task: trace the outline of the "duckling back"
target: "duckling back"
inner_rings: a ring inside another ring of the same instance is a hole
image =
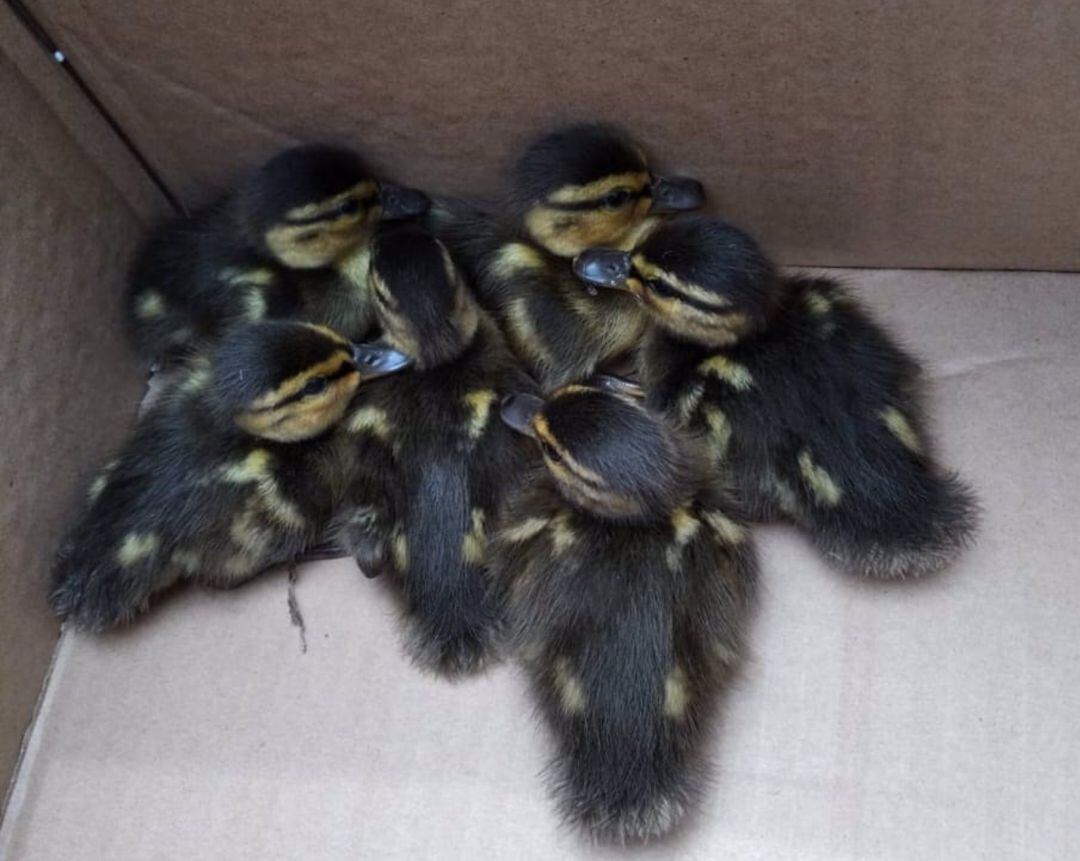
[[[566,471],[604,475],[564,450],[553,467],[545,448],[547,470],[507,504],[493,548],[492,579],[504,603],[511,644],[524,660],[559,748],[550,768],[553,788],[565,817],[604,840],[644,840],[668,832],[702,792],[707,770],[700,749],[715,697],[737,660],[755,578],[755,563],[749,535],[730,499],[709,487],[710,471],[680,481],[683,501],[644,518],[615,515],[632,509],[615,498],[624,495],[614,483],[581,487],[581,502],[571,502],[552,477]],[[562,447],[546,440],[547,425],[537,431],[544,446]],[[619,445],[619,427],[613,427],[608,445]],[[597,514],[594,502],[610,514]]]

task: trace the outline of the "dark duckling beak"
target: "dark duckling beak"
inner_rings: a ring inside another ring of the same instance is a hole
[[[416,189],[387,183],[380,183],[379,195],[382,208],[381,221],[407,219],[421,216],[428,212],[431,204],[430,198],[424,193]]]
[[[588,382],[595,387],[612,393],[624,395],[639,400],[645,397],[644,390],[638,381],[619,376],[607,374],[596,374]]]
[[[544,401],[540,398],[529,394],[515,393],[507,396],[502,400],[500,413],[502,419],[508,426],[521,433],[530,436],[534,436],[531,421],[534,415],[544,407]]]
[[[372,343],[352,344],[353,358],[363,381],[375,379],[395,373],[405,369],[412,364],[412,359],[404,354],[384,344]]]
[[[573,270],[576,276],[586,284],[586,290],[592,295],[597,295],[597,288],[626,289],[625,283],[631,272],[630,253],[618,250],[595,248],[586,251],[577,256],[573,263]]]
[[[687,177],[656,177],[652,184],[652,202],[650,213],[658,214],[691,211],[701,207],[705,198],[703,185],[697,180]]]

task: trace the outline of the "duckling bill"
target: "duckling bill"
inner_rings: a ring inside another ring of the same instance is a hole
[[[50,600],[55,613],[80,627],[99,630],[129,621],[148,607],[154,596],[178,581],[189,580],[220,587],[235,586],[269,567],[292,560],[325,536],[335,512],[346,504],[367,506],[376,520],[393,520],[391,493],[369,469],[377,458],[348,427],[360,389],[374,379],[403,370],[409,359],[388,346],[355,346],[330,329],[292,322],[266,322],[230,329],[212,354],[196,354],[139,423],[131,439],[91,483],[83,511],[64,542],[54,566]]]
[[[752,237],[719,220],[689,218],[664,226],[632,253],[615,249],[588,251],[575,260],[575,272],[589,284],[636,297],[654,324],[641,353],[640,370],[650,404],[708,439],[716,460],[728,468],[736,490],[757,520],[792,520],[806,530],[829,559],[855,572],[884,577],[926,574],[946,566],[972,539],[977,507],[973,492],[934,458],[918,393],[921,373],[917,362],[878,325],[845,288],[826,278],[786,277],[777,272]]]
[[[154,362],[190,352],[198,342],[216,338],[228,325],[291,316],[330,326],[357,341],[366,336],[373,322],[364,290],[370,234],[377,221],[421,216],[427,209],[428,197],[414,190],[377,181],[362,160],[350,150],[326,145],[308,145],[289,149],[271,159],[232,192],[189,217],[163,225],[145,246],[134,270],[126,300],[130,331],[139,354]]]
[[[691,439],[624,394],[579,384],[557,389],[546,401],[526,392],[505,399],[501,413],[506,423],[534,440],[544,468],[507,502],[492,549],[492,580],[504,604],[510,642],[525,663],[559,747],[552,768],[553,788],[565,817],[606,841],[646,840],[671,830],[702,792],[706,771],[701,748],[716,696],[737,660],[756,575],[755,559],[746,526]]]
[[[608,125],[584,124],[557,129],[532,141],[515,164],[508,198],[501,206],[442,203],[432,215],[436,231],[474,277],[477,295],[505,332],[510,345],[545,390],[586,377],[636,348],[645,326],[645,315],[630,298],[609,292],[585,297],[572,274],[571,259],[596,244],[632,248],[670,213],[698,208],[705,197],[700,183],[687,177],[656,177],[640,147],[623,131]]]

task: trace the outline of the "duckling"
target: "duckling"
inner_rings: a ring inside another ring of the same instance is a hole
[[[745,523],[694,441],[624,393],[575,383],[554,391],[546,401],[522,393],[503,401],[502,418],[537,442],[545,469],[506,505],[492,548],[492,581],[504,602],[510,643],[524,661],[559,747],[552,768],[553,786],[564,816],[601,839],[644,840],[670,831],[700,794],[706,774],[701,748],[715,697],[736,665],[756,579],[755,553]]]
[[[222,587],[236,585],[268,567],[292,560],[323,537],[334,511],[348,504],[356,511],[365,500],[374,513],[369,519],[393,519],[391,490],[373,485],[363,470],[375,457],[348,428],[360,384],[405,368],[409,359],[387,346],[356,346],[327,328],[289,321],[269,321],[230,328],[210,354],[198,354],[142,418],[130,440],[90,485],[85,508],[63,544],[54,567],[50,600],[55,613],[81,627],[98,631],[130,620],[147,607],[152,597],[175,582],[186,579]]]
[[[750,236],[720,220],[689,218],[665,226],[633,253],[593,250],[578,257],[576,271],[594,286],[616,287],[637,297],[656,323],[641,352],[641,374],[651,405],[708,437],[716,457],[728,467],[734,487],[757,520],[790,519],[803,528],[827,557],[849,570],[878,577],[928,574],[946,566],[970,542],[978,510],[973,492],[954,474],[942,468],[933,454],[919,397],[920,368],[845,288],[826,277],[782,277]]]
[[[365,337],[373,319],[364,293],[370,232],[377,221],[422,215],[429,201],[421,192],[378,182],[357,154],[342,148],[316,144],[288,149],[268,161],[232,193],[191,216],[163,226],[150,240],[138,258],[126,299],[129,327],[138,353],[153,362],[189,352],[196,342],[215,337],[232,322],[291,316],[330,326],[356,341]]]
[[[390,442],[396,459],[387,482],[398,489],[399,520],[384,538],[391,555],[383,562],[404,598],[408,650],[418,666],[452,676],[480,668],[490,656],[498,621],[484,575],[489,529],[501,500],[524,471],[530,449],[496,418],[501,393],[533,386],[490,318],[480,308],[445,247],[418,224],[378,230],[373,243],[370,292],[384,342],[413,359],[410,372],[366,389],[364,411],[353,419],[353,427]]]
[[[657,224],[662,214],[697,208],[703,202],[703,187],[693,179],[655,177],[642,150],[623,131],[608,125],[582,124],[556,130],[530,143],[513,169],[511,197],[501,209],[482,202],[438,200],[429,217],[435,231],[472,277],[482,305],[494,315],[515,351],[546,390],[591,375],[600,366],[635,349],[647,319],[631,298],[612,293],[584,296],[570,269],[573,256],[596,244],[631,249]]]

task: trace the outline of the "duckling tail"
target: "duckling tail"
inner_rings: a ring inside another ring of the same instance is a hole
[[[863,575],[882,578],[915,577],[933,574],[947,567],[965,549],[971,545],[978,522],[979,508],[974,491],[955,474],[930,477],[921,503],[909,518],[899,518],[893,521],[889,529],[876,535],[872,531],[843,535],[832,531],[816,536],[825,553],[846,569]]]

